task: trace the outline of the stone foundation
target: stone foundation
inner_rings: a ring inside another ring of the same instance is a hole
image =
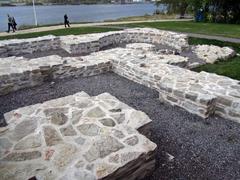
[[[59,49],[60,45],[60,41],[59,38],[52,35],[48,35],[50,36],[45,36],[36,38],[22,39],[17,39],[0,41],[0,57],[16,56],[24,54],[31,54],[35,52],[42,52],[46,51]]]
[[[110,32],[93,34],[81,35],[73,35],[58,37],[52,35],[36,38],[24,39],[6,40],[0,42],[0,57],[17,56],[23,54],[31,54],[37,52],[53,50],[62,48],[71,54],[87,54],[98,51],[106,47],[123,43],[151,43],[167,45],[172,47],[181,51],[189,46],[187,41],[187,37],[188,36],[172,32],[146,28],[139,29],[138,27],[133,29],[126,29],[128,30]]]
[[[81,92],[73,95],[18,109],[5,114],[5,119],[9,126],[0,129],[0,169],[1,179],[10,179],[25,180],[34,177],[38,179],[89,179],[93,180],[98,179],[128,179],[132,180],[142,178],[146,175],[154,170],[155,164],[155,156],[156,145],[138,132],[137,130],[145,131],[151,121],[147,115],[143,112],[134,110],[114,97],[107,93],[102,94],[95,97],[91,97],[85,93]]]
[[[223,117],[231,119],[240,122],[240,85],[238,81],[225,77],[203,72],[198,73],[187,70],[189,64],[194,65],[191,58],[194,55],[185,57],[178,53],[190,48],[203,62],[214,62],[218,59],[224,59],[233,55],[235,52],[229,48],[223,48],[205,45],[193,47],[189,47],[186,36],[181,34],[146,28],[140,29],[136,29],[95,34],[76,36],[70,36],[60,37],[57,44],[54,48],[58,46],[73,54],[90,54],[85,56],[64,58],[57,56],[51,56],[33,59],[28,59],[20,57],[1,58],[0,65],[0,96],[20,89],[39,85],[45,81],[50,81],[63,78],[96,75],[103,72],[112,71],[129,79],[157,90],[160,94],[160,100],[183,108],[190,112],[206,118],[213,114],[217,114]],[[105,51],[101,50],[109,46],[116,46],[125,42],[125,47],[110,49]],[[158,46],[161,44],[173,49],[159,50]],[[17,43],[12,45],[11,42],[3,47],[11,46],[16,47]],[[27,43],[36,41],[27,39]],[[20,44],[25,41],[19,40]]]
[[[30,59],[19,57],[2,58],[0,62],[0,95],[4,95],[17,90],[25,88],[32,87],[39,85],[46,81],[50,81],[58,79],[69,78],[69,77],[90,76],[95,75],[106,72],[111,70],[111,64],[109,60],[90,60],[86,57],[69,57],[63,58],[54,54],[53,56],[41,57],[43,58]]]

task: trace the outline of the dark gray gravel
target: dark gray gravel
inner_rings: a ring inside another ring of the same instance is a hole
[[[146,180],[175,179],[214,179],[218,180],[240,179],[240,124],[220,118],[211,118],[204,120],[181,109],[182,108],[173,107],[160,103],[157,92],[141,85],[135,83],[112,73],[108,73],[97,76],[84,78],[63,80],[61,82],[47,83],[41,86],[12,93],[6,96],[0,97],[0,119],[4,113],[17,108],[28,105],[43,102],[51,99],[73,94],[80,91],[84,91],[91,95],[97,95],[104,92],[108,92],[115,96],[120,100],[126,103],[136,109],[146,112],[153,121],[152,126],[152,136],[151,140],[158,145],[156,169],[151,177],[146,178]],[[168,154],[170,154],[175,157],[170,161]]]

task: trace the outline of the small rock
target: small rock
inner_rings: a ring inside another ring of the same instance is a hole
[[[53,162],[59,171],[61,171],[65,169],[74,159],[74,154],[76,153],[77,149],[74,145],[70,144],[63,144],[60,146],[58,146],[58,152],[55,153],[54,157]]]
[[[133,136],[131,137],[130,137],[125,140],[124,139],[124,143],[129,145],[132,146],[133,146],[139,143],[137,142],[139,141],[137,136]]]
[[[96,136],[98,135],[100,131],[100,127],[94,124],[83,124],[77,127],[77,128],[83,135],[90,136]]]
[[[122,131],[114,129],[112,131],[114,136],[120,139],[124,138],[125,136]]]
[[[34,136],[30,136],[24,139],[23,139],[16,144],[14,148],[16,150],[22,150],[34,148],[42,146],[41,145],[41,139],[39,135],[32,135]]]
[[[99,158],[103,158],[110,154],[110,153],[115,152],[125,147],[124,146],[123,144],[122,144],[116,139],[110,136],[102,136],[97,140],[95,140],[95,141],[88,151],[84,154],[84,156],[88,162],[91,162]]]
[[[168,153],[166,153],[167,156],[169,161],[173,161],[173,160],[175,157]]]
[[[104,126],[113,127],[117,124],[111,119],[109,118],[105,118],[98,121],[101,122]]]
[[[87,112],[86,116],[92,118],[100,118],[105,116],[105,112],[99,107],[95,107],[91,109]]]
[[[23,121],[16,126],[14,131],[12,135],[12,138],[15,140],[19,140],[28,135],[34,132],[34,131],[37,127],[37,119],[31,118],[31,120],[27,120]]]
[[[84,144],[86,140],[84,138],[80,137],[79,137],[74,140],[77,144],[82,145]]]
[[[51,117],[51,123],[55,124],[56,125],[62,125],[66,123],[68,119],[68,118],[65,114],[58,112],[56,112],[52,114]]]
[[[62,143],[63,140],[62,139],[60,135],[53,127],[49,126],[46,126],[43,128],[45,141],[48,147],[49,146],[54,146],[54,145]]]
[[[69,126],[60,129],[61,132],[63,136],[73,136],[77,135],[77,133],[74,129],[72,125],[67,125]]]

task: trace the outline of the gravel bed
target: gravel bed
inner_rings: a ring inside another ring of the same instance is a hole
[[[231,121],[216,117],[212,117],[206,120],[204,120],[197,116],[191,114],[177,107],[173,107],[166,104],[161,104],[158,98],[158,92],[128,80],[113,73],[108,73],[97,76],[83,78],[63,80],[59,82],[46,83],[41,86],[15,92],[5,96],[0,97],[0,120],[5,112],[24,106],[43,102],[52,99],[73,94],[80,91],[84,91],[93,96],[104,92],[108,92],[122,101],[134,108],[143,111],[148,114],[153,121],[152,126],[152,135],[151,140],[158,145],[156,169],[150,177],[145,178],[145,180],[178,179],[232,179],[240,179],[240,124]]]

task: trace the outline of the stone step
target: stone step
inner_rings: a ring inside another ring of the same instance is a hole
[[[0,169],[1,179],[16,179],[20,180],[35,177],[38,179],[62,179],[66,180],[83,179],[128,179],[132,180],[142,178],[152,172],[155,166],[155,155],[156,145],[140,133],[146,133],[149,129],[151,121],[145,113],[136,110],[121,102],[113,96],[107,93],[92,97],[83,92],[69,96],[52,100],[46,102],[17,109],[5,114],[4,116],[8,126],[0,129]]]

